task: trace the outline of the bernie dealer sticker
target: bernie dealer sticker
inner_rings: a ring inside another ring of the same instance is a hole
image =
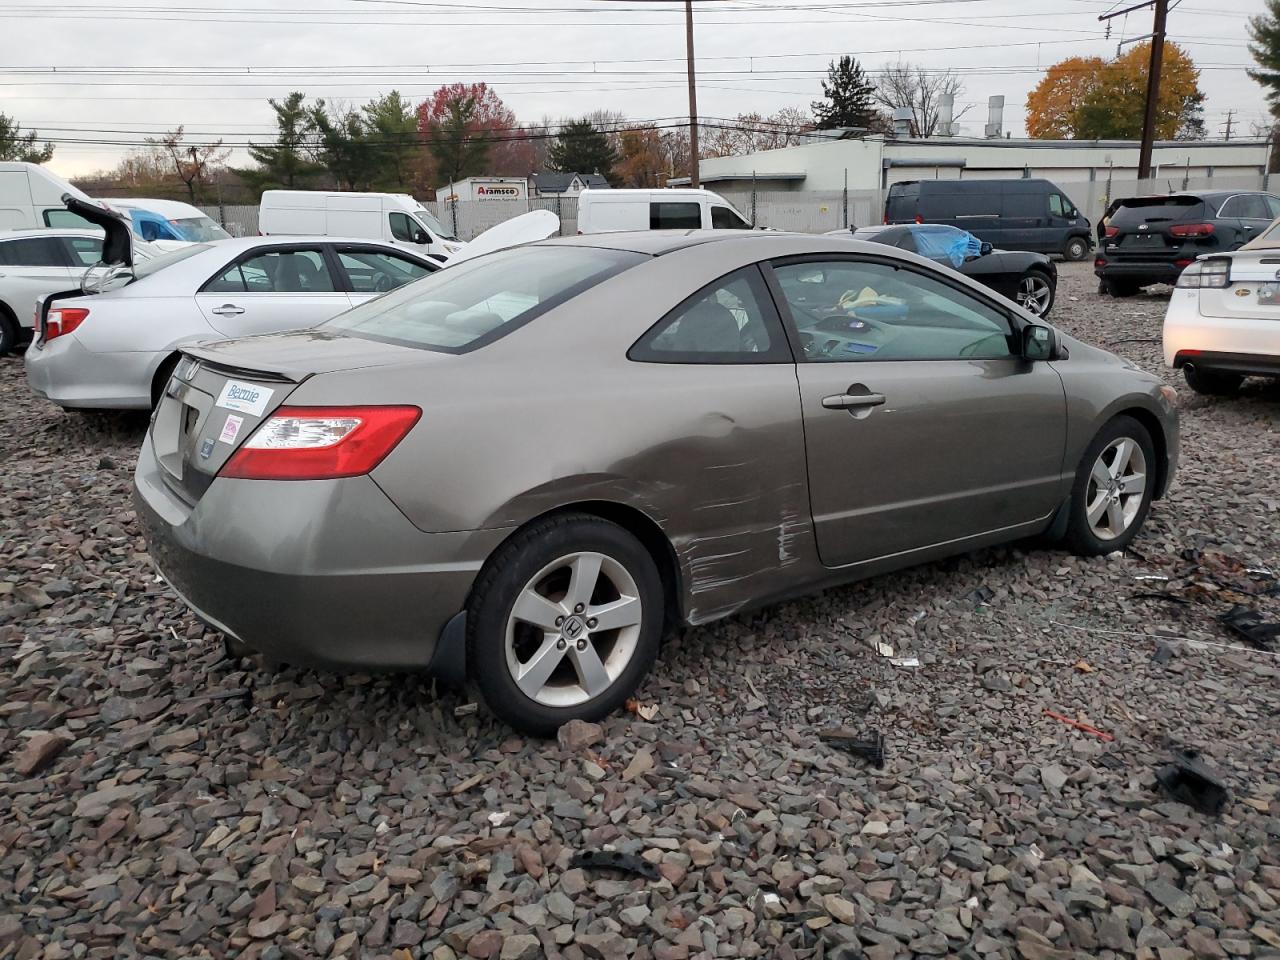
[[[241,381],[229,380],[224,386],[216,401],[217,406],[256,416],[262,416],[268,403],[273,395],[272,389]]]

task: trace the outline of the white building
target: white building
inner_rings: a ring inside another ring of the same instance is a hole
[[[941,178],[962,179],[1033,177],[1048,179],[1062,185],[1087,181],[1135,181],[1137,175],[1139,144],[1135,141],[1099,141],[957,138],[899,139],[878,136],[861,139],[828,139],[741,156],[703,159],[699,166],[702,185],[712,189],[744,190],[801,191],[880,190],[897,181]],[[1152,155],[1153,179],[1171,183],[1161,189],[1178,189],[1183,181],[1261,177],[1267,171],[1270,149],[1268,140],[1157,141]],[[688,184],[686,178],[669,181],[672,186]]]

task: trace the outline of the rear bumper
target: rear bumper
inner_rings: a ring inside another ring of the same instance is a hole
[[[465,608],[469,591],[485,559],[510,531],[502,530],[425,534],[413,526],[368,476],[329,481],[276,482],[217,479],[194,507],[179,499],[166,485],[148,439],[144,441],[135,474],[134,499],[155,567],[174,590],[203,620],[272,658],[298,665],[346,669],[425,669],[433,665],[439,639],[452,619]]]
[[[1252,317],[1223,317],[1205,316],[1200,313],[1198,290],[1176,290],[1171,297],[1163,327],[1163,353],[1166,366],[1177,368],[1192,364],[1202,369],[1262,376],[1273,376],[1280,371],[1280,315],[1275,319]]]
[[[29,387],[39,396],[65,408],[147,409],[151,407],[151,377],[160,357],[152,351],[100,353],[87,350],[74,334],[70,333],[39,345],[31,344],[24,356],[24,365]]]
[[[1171,261],[1153,261],[1109,261],[1100,266],[1095,266],[1095,275],[1105,280],[1129,280],[1144,284],[1165,283],[1174,284],[1184,268]]]

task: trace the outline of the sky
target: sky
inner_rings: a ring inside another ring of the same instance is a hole
[[[269,140],[274,129],[268,97],[281,98],[292,90],[356,105],[395,88],[416,102],[443,83],[486,81],[526,123],[610,109],[636,121],[676,122],[688,114],[683,3],[661,0],[217,0],[72,0],[54,5],[36,0],[3,0],[0,17],[5,54],[0,70],[0,110],[56,143],[51,168],[67,177],[112,167],[141,139],[184,124],[189,142]],[[1050,64],[1069,56],[1115,56],[1118,42],[1150,33],[1150,9],[1111,19],[1109,36],[1098,15],[1132,5],[1128,0],[694,0],[699,115],[724,118],[755,110],[766,115],[786,106],[809,107],[831,58],[852,53],[870,71],[901,60],[934,69],[955,68],[964,81],[960,135],[982,135],[990,95],[1005,95],[1004,129],[1021,136],[1025,98]],[[1169,15],[1168,36],[1187,48],[1200,69],[1210,137],[1223,137],[1228,110],[1238,137],[1267,116],[1261,89],[1248,76],[1247,18],[1263,11],[1263,0],[1179,0]],[[231,162],[246,163],[242,148]]]

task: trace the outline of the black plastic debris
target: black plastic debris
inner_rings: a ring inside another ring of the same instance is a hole
[[[1120,757],[1113,753],[1100,753],[1095,759],[1096,765],[1113,770],[1119,770],[1125,768],[1125,763]]]
[[[995,594],[991,588],[985,585],[982,585],[965,595],[965,599],[975,605],[987,605],[994,598]]]
[[[657,867],[638,856],[615,851],[591,850],[580,852],[574,856],[570,863],[570,867],[591,870],[610,870],[641,877],[651,881],[657,881],[660,875]]]
[[[886,756],[884,736],[876,730],[868,731],[865,735],[845,728],[835,728],[819,732],[819,739],[823,741],[869,761],[877,769],[884,768]]]
[[[1221,623],[1251,646],[1261,650],[1271,650],[1276,641],[1280,638],[1280,623],[1265,622],[1259,613],[1246,607],[1238,605],[1218,619]]]
[[[1217,772],[1212,770],[1200,759],[1197,750],[1180,750],[1175,753],[1174,761],[1159,768],[1156,773],[1158,783],[1172,798],[1210,816],[1219,816],[1230,801],[1230,793]]]

